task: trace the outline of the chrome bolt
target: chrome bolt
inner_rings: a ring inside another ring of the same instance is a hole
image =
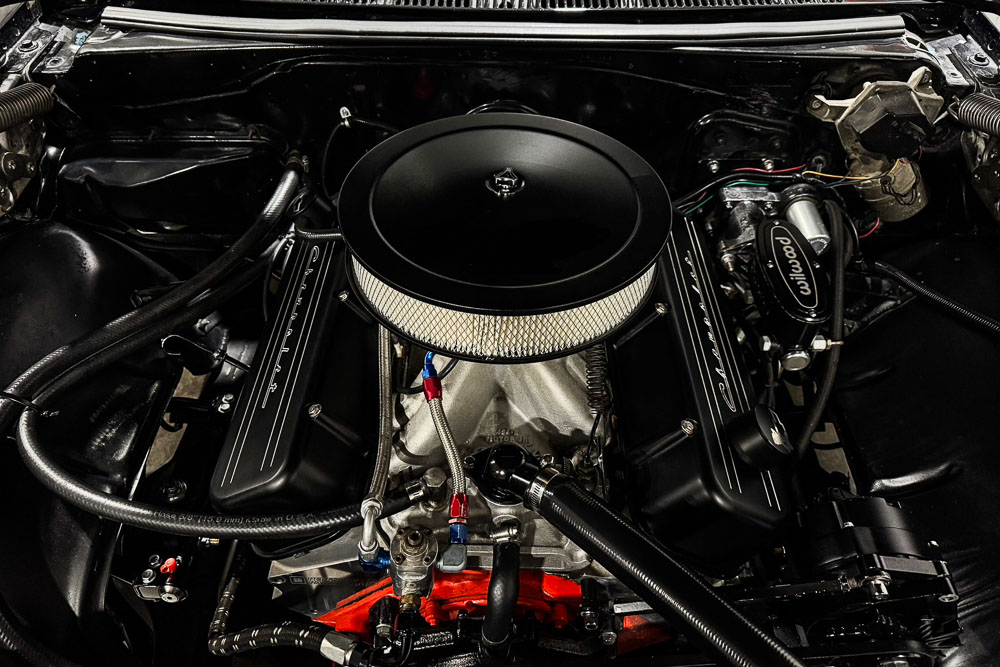
[[[617,640],[617,634],[612,631],[605,631],[600,634],[601,642],[606,646],[611,646],[615,644]]]
[[[659,315],[662,316],[666,315],[669,311],[669,307],[663,303],[656,303],[654,307],[655,312]]]
[[[321,414],[322,410],[322,404],[315,403],[308,406],[307,413],[309,417],[315,419]]]
[[[764,159],[762,162],[764,169],[768,171],[773,171],[775,167],[775,162],[771,159]]]
[[[958,601],[959,597],[957,594],[952,593],[950,594],[945,594],[938,597],[938,600],[943,603],[953,603]]]
[[[681,427],[682,431],[688,435],[692,435],[698,431],[698,423],[692,420],[688,419],[684,419],[681,423]]]
[[[22,53],[27,53],[32,51],[36,49],[38,45],[35,41],[31,40],[26,40],[20,44],[19,49]]]
[[[153,582],[156,577],[156,572],[152,569],[147,569],[142,572],[141,576],[141,580],[143,584],[149,584]]]
[[[713,174],[718,173],[721,167],[718,161],[712,160],[707,163],[708,170]]]
[[[161,486],[160,491],[165,500],[169,503],[177,503],[185,497],[187,490],[187,484],[182,480],[172,480],[167,481]]]
[[[217,412],[224,414],[228,412],[232,407],[232,403],[235,399],[235,396],[232,394],[225,394],[220,398],[220,402],[217,408]]]

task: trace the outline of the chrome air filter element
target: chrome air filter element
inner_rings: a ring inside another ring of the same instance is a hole
[[[651,291],[655,274],[654,263],[668,235],[672,211],[664,185],[650,166],[626,146],[598,132],[566,121],[533,115],[497,113],[450,118],[421,125],[391,137],[363,157],[344,181],[339,204],[340,223],[349,251],[349,270],[356,289],[376,317],[404,336],[431,349],[474,360],[511,362],[545,358],[567,353],[601,340],[635,314]]]

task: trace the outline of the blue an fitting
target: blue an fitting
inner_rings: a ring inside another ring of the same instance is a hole
[[[450,524],[450,544],[467,544],[467,524],[461,523]]]
[[[425,356],[423,374],[424,380],[437,377],[437,371],[433,364],[434,352],[428,352]]]
[[[371,573],[381,572],[390,567],[390,554],[384,548],[379,548],[374,558],[367,559],[359,553],[359,562],[361,567],[364,572]]]

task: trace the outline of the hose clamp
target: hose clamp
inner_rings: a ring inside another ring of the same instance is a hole
[[[562,475],[556,468],[550,467],[542,469],[531,483],[527,491],[525,498],[525,503],[527,507],[533,511],[538,511],[545,491],[551,481]]]

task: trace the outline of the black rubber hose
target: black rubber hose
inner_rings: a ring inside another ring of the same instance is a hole
[[[20,627],[20,623],[14,621],[15,616],[4,601],[0,598],[0,647],[21,656],[30,665],[36,665],[40,667],[78,667],[75,663],[55,653],[42,643],[31,637]]]
[[[519,594],[520,572],[520,544],[510,541],[496,544],[493,548],[493,566],[489,583],[486,610],[481,636],[483,647],[489,652],[504,652],[510,640],[512,623]]]
[[[281,218],[298,187],[299,175],[295,170],[289,170],[282,176],[274,193],[255,223],[223,254],[191,279],[162,297],[52,352],[25,371],[6,388],[4,393],[24,397],[32,396],[61,373],[97,352],[146,327],[185,305],[236,267],[244,258],[267,234]],[[68,666],[72,663],[53,653],[20,630],[14,616],[4,604],[0,604],[0,644],[18,653],[31,664]],[[47,108],[38,90],[30,93],[37,102],[9,105],[6,115],[0,110],[0,126],[21,114]],[[24,404],[20,401],[0,398],[0,434],[7,433]],[[30,89],[20,95],[27,97]]]
[[[323,641],[332,630],[322,626],[286,621],[281,623],[260,625],[238,632],[209,638],[208,648],[211,655],[219,657],[232,655],[275,646],[297,647],[320,653]]]
[[[363,521],[359,504],[336,509],[302,514],[256,515],[218,515],[183,512],[129,500],[91,488],[71,475],[48,455],[38,441],[37,432],[38,412],[28,409],[20,419],[17,442],[20,454],[31,472],[52,492],[70,504],[83,510],[114,521],[140,528],[174,535],[216,537],[222,539],[287,539],[319,534],[361,526]],[[410,506],[412,502],[408,496],[395,496],[385,499],[382,517],[395,514]]]
[[[137,527],[171,534],[216,537],[230,539],[277,539],[296,538],[341,530],[361,525],[360,504],[328,511],[293,515],[270,515],[226,516],[180,512],[129,500],[91,488],[71,475],[49,456],[39,441],[37,427],[39,416],[37,410],[24,409],[17,431],[18,449],[28,469],[53,493],[76,507],[111,520]],[[53,382],[34,402],[42,409],[51,405],[63,392],[82,380],[160,339],[163,335],[214,311],[245,285],[245,281],[235,282],[212,291],[183,311],[175,314],[156,325],[94,355]],[[412,502],[408,496],[386,499],[383,517],[405,510]],[[259,276],[265,265],[259,260],[252,273]]]
[[[50,89],[40,84],[28,82],[0,94],[0,132],[4,132],[23,124],[34,118],[49,112],[53,108],[54,98]]]
[[[294,196],[299,184],[299,173],[290,168],[281,178],[273,195],[253,225],[232,245],[208,266],[183,284],[152,302],[126,314],[70,343],[53,351],[26,370],[7,387],[4,393],[27,398],[38,393],[46,384],[71,367],[101,350],[161,320],[168,314],[180,309],[235,268],[273,228]],[[0,398],[0,434],[6,433],[13,424],[21,406],[14,400]]]
[[[309,241],[339,241],[343,239],[343,235],[340,229],[333,228],[327,229],[307,229],[296,225],[294,229],[294,237]]]
[[[824,204],[830,229],[833,251],[831,255],[834,261],[833,278],[832,312],[830,334],[832,342],[842,342],[844,333],[845,297],[845,266],[850,257],[845,231],[842,212],[837,204],[828,200]],[[796,456],[801,460],[808,450],[813,436],[822,419],[833,392],[841,354],[841,344],[831,346],[827,352],[817,391],[803,424],[799,438],[796,444]]]
[[[703,645],[727,664],[743,667],[805,667],[803,663],[784,646],[710,589],[699,576],[689,570],[662,547],[611,507],[581,487],[568,476],[547,470],[527,490],[526,503],[597,561],[665,618],[690,629],[692,640]]]
[[[328,659],[337,661],[333,664],[351,667],[371,667],[374,657],[369,649],[361,644],[359,640],[351,636],[339,633],[323,625],[289,621],[255,626],[233,633],[226,633],[232,605],[240,583],[239,575],[234,575],[229,580],[220,598],[209,629],[208,650],[211,655],[218,657],[230,656],[259,649],[280,646],[300,648],[319,653]]]
[[[234,574],[229,579],[221,595],[210,624],[209,633],[210,639],[226,634],[230,617],[231,609],[241,582],[240,575]]]
[[[249,281],[262,276],[265,263],[259,260],[254,267],[225,287],[207,295],[192,306],[193,315],[186,311],[165,321],[151,334],[141,338],[134,336],[111,348],[115,354],[99,353],[71,370],[67,375],[60,378],[69,384],[107,366],[117,358],[131,354],[155,341],[161,336],[198,317],[210,313],[244,287]],[[0,600],[0,644],[22,656],[29,664],[59,667],[70,667],[74,664],[49,650],[19,627],[7,605]],[[33,410],[27,409],[25,413],[35,414]]]
[[[902,271],[882,261],[875,261],[874,266],[875,270],[904,286],[918,296],[942,308],[961,319],[995,336],[1000,335],[1000,321],[971,309],[955,301],[949,297],[926,286]]]

